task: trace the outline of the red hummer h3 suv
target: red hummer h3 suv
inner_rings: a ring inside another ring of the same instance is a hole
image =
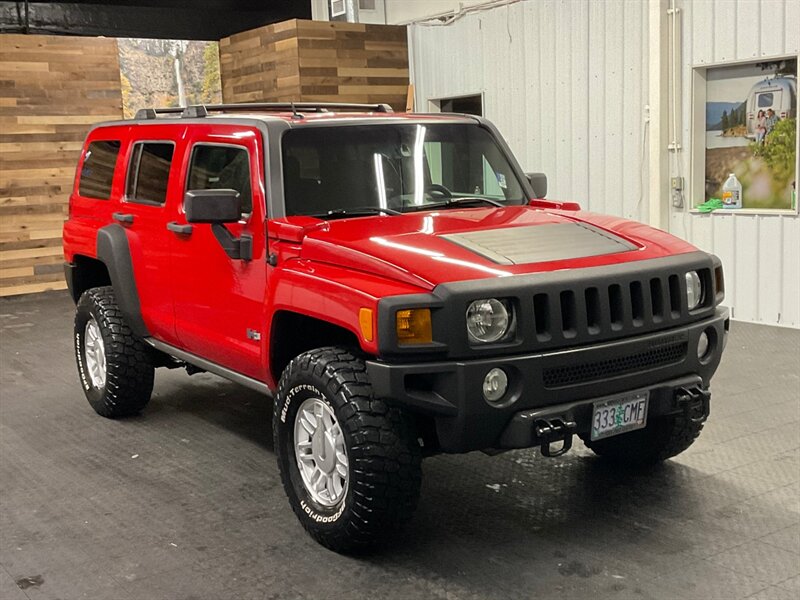
[[[419,494],[423,455],[538,447],[546,457],[566,453],[575,435],[603,459],[644,466],[684,452],[698,436],[709,413],[709,382],[720,361],[729,324],[720,260],[662,231],[635,222],[581,211],[577,204],[546,201],[544,175],[525,175],[495,128],[481,117],[450,114],[395,114],[384,105],[330,105],[297,103],[207,106],[139,111],[135,119],[98,125],[90,131],[81,156],[64,232],[67,283],[77,306],[74,336],[79,379],[93,409],[111,419],[141,412],[151,397],[155,367],[186,367],[189,372],[207,371],[274,396],[274,446],[283,484],[292,507],[305,529],[322,544],[339,552],[368,546],[411,515]]]

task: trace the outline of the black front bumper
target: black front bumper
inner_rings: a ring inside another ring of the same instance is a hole
[[[398,363],[368,360],[367,367],[375,396],[434,418],[440,447],[444,452],[461,452],[494,448],[514,448],[534,446],[543,443],[532,426],[536,421],[565,419],[574,424],[574,434],[589,431],[592,403],[605,397],[637,390],[650,390],[649,418],[681,411],[682,390],[690,389],[707,399],[707,388],[720,360],[729,324],[728,310],[720,306],[711,317],[680,327],[621,340],[541,353],[461,361]],[[508,391],[500,403],[491,405],[483,398],[482,383],[488,371],[496,367],[502,368],[509,378]],[[697,357],[698,340],[704,331],[710,337],[711,349],[703,359]]]

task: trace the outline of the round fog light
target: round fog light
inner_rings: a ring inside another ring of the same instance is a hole
[[[487,374],[484,379],[483,386],[483,394],[486,400],[490,402],[497,402],[505,395],[508,385],[508,379],[506,374],[501,368],[492,368]]]
[[[704,330],[701,334],[698,341],[697,350],[697,358],[701,359],[705,358],[709,350],[710,342],[708,334]]]

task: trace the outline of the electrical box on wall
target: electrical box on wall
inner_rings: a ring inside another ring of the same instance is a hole
[[[683,198],[684,178],[679,176],[674,176],[670,178],[670,185],[672,204],[674,208],[683,208]]]

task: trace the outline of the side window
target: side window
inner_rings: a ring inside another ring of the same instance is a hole
[[[163,205],[166,201],[167,188],[171,164],[174,151],[174,144],[170,142],[144,142],[135,144],[131,157],[128,173],[126,189],[126,201],[148,204]]]
[[[91,142],[86,152],[82,165],[79,182],[79,194],[84,197],[105,200],[110,198],[112,183],[121,143],[117,140]]]
[[[240,193],[244,213],[252,213],[252,198],[249,152],[244,148],[231,146],[223,146],[199,144],[193,148],[187,180],[187,190],[226,189],[233,189]]]

